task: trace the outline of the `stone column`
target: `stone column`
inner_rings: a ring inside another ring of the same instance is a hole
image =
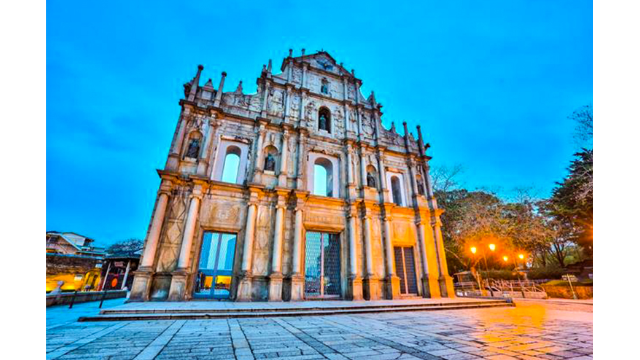
[[[236,300],[239,301],[251,301],[252,299],[251,291],[252,281],[252,264],[253,244],[255,236],[255,228],[257,213],[257,194],[252,193],[248,206],[247,217],[243,247],[243,256],[241,266],[242,278],[238,287],[238,294]]]
[[[306,141],[305,138],[305,132],[300,130],[299,134],[298,155],[297,159],[296,180],[296,189],[301,190],[305,189],[304,185],[305,183],[304,178],[306,161],[305,146]]]
[[[170,301],[180,301],[185,300],[187,280],[192,255],[191,251],[196,222],[198,215],[199,207],[202,194],[200,186],[196,184],[192,193],[183,235],[181,247],[176,270],[172,274],[171,282],[168,299]]]
[[[254,183],[260,183],[263,166],[263,144],[266,131],[264,128],[264,125],[260,125],[258,137],[255,154],[254,169],[253,168],[254,173],[253,180]]]
[[[148,233],[140,265],[135,274],[130,295],[130,301],[145,301],[149,300],[149,292],[156,254],[159,244],[160,237],[163,224],[169,199],[169,195],[171,190],[171,183],[163,179],[158,195],[158,199],[152,219],[150,229]]]
[[[294,301],[303,300],[304,296],[304,279],[302,275],[301,260],[301,252],[303,232],[303,212],[302,207],[303,205],[298,198],[298,203],[295,209],[295,217],[294,238],[292,260],[291,292],[291,300]]]
[[[386,181],[386,173],[384,161],[384,154],[382,150],[378,149],[377,160],[378,158],[378,170],[380,178],[381,203],[390,202],[390,196]]]
[[[278,185],[281,187],[287,187],[287,168],[288,152],[288,148],[289,134],[287,129],[285,128],[282,136],[282,140],[280,160],[280,169],[278,177]]]
[[[174,171],[178,169],[179,161],[179,156],[180,150],[182,146],[189,109],[188,107],[183,107],[182,113],[174,136],[165,167],[166,170]]]
[[[348,297],[352,300],[363,300],[362,289],[362,279],[359,275],[357,252],[356,222],[355,210],[351,209],[348,215],[349,219],[348,221],[349,249],[349,261],[350,267]]]
[[[269,301],[282,301],[282,287],[283,279],[281,263],[282,255],[282,247],[284,236],[284,217],[286,208],[284,198],[284,194],[279,194],[276,209],[275,229],[274,234],[272,258],[272,270],[269,279]]]
[[[434,250],[435,250],[433,246],[430,247],[429,244],[433,244],[432,237],[427,235],[429,233],[425,231],[424,221],[420,220],[418,223],[418,240],[419,242],[423,276],[422,275],[423,297],[434,298],[441,298],[438,276],[438,268],[437,257]]]
[[[379,279],[375,276],[373,268],[372,242],[371,225],[371,216],[368,210],[365,210],[364,219],[364,235],[365,249],[366,271],[364,279],[364,292],[366,300],[378,300],[382,298],[379,283]]]
[[[390,224],[391,219],[389,215],[387,215],[387,209],[385,209],[385,216],[383,217],[384,235],[385,246],[386,250],[385,255],[387,274],[385,281],[386,293],[386,299],[396,299],[400,297],[400,279],[396,275],[394,265],[394,251],[392,241],[391,225]]]
[[[367,182],[366,157],[364,147],[361,147],[360,152],[360,164],[361,176],[360,174],[361,180],[361,188],[363,189],[367,186]],[[363,191],[362,197],[364,197],[364,193]]]

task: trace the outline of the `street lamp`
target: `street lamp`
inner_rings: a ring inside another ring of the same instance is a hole
[[[476,254],[477,250],[478,249],[474,246],[473,245],[470,249],[472,253],[472,254]]]
[[[496,247],[496,245],[492,243],[490,245],[489,243],[489,248],[491,251],[495,251]]]
[[[518,256],[520,260],[524,260],[524,254],[519,254]]]
[[[505,255],[506,256],[503,256],[504,263],[505,262],[507,262],[509,258],[507,258],[509,257]]]

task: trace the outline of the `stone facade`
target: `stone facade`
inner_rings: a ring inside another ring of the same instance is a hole
[[[214,89],[211,79],[200,87],[201,65],[193,80],[185,84],[185,98],[179,102],[182,109],[164,170],[158,170],[161,180],[141,262],[132,287],[130,301],[165,300],[179,301],[192,299],[196,287],[201,285],[199,270],[204,234],[211,232],[235,235],[228,298],[237,301],[293,301],[306,299],[305,242],[310,232],[331,234],[338,247],[331,260],[341,276],[333,279],[338,298],[358,300],[394,299],[409,295],[427,297],[454,296],[452,280],[448,274],[440,227],[439,211],[430,183],[428,158],[419,127],[417,141],[406,128],[404,137],[381,126],[382,107],[372,94],[367,99],[360,92],[362,82],[324,51],[309,55],[294,57],[291,52],[283,61],[280,74],[272,74],[271,61],[263,67],[256,94],[244,94],[241,82],[235,91],[223,92],[226,73],[222,73],[218,88]],[[230,154],[238,157],[235,179],[222,181],[227,166],[225,160]],[[327,181],[320,186],[317,182],[319,177]]]

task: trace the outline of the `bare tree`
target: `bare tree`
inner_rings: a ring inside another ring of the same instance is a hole
[[[444,165],[440,166],[432,167],[430,171],[430,174],[432,181],[434,191],[447,193],[446,192],[459,188],[460,184],[458,180],[459,175],[464,172],[464,166],[461,164],[456,164],[452,166],[448,166]]]
[[[576,128],[576,132],[575,137],[578,142],[582,144],[584,142],[591,142],[593,139],[593,110],[591,105],[586,105],[573,112],[569,119],[573,120],[577,123]]]

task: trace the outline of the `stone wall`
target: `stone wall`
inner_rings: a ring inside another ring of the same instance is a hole
[[[201,66],[193,80],[185,84],[185,97],[165,168],[158,171],[162,182],[147,236],[144,253],[132,289],[131,300],[189,300],[193,294],[204,233],[210,231],[237,234],[230,298],[239,301],[264,300],[301,300],[304,281],[304,242],[307,230],[339,234],[341,246],[342,298],[355,299],[399,298],[400,292],[393,257],[394,245],[413,249],[419,295],[427,297],[453,296],[453,286],[447,270],[439,227],[439,210],[432,193],[428,175],[430,157],[425,154],[426,146],[419,131],[417,141],[404,124],[405,135],[399,135],[393,125],[389,131],[381,125],[382,110],[373,93],[366,98],[359,92],[362,82],[324,51],[315,54],[284,58],[280,74],[273,73],[271,62],[262,69],[256,94],[243,94],[242,83],[232,92],[224,92],[225,72],[216,90],[210,80],[200,87]],[[315,163],[327,167],[331,196],[317,195],[314,186]],[[239,165],[235,183],[222,182],[228,155],[239,156]],[[394,189],[389,173],[400,178],[399,189]],[[402,203],[393,203],[393,191],[402,193]],[[272,153],[273,168],[267,168],[266,153]],[[417,178],[426,180],[417,186]],[[321,127],[328,122],[328,130]]]

